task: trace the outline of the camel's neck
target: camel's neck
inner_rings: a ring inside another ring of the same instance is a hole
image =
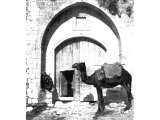
[[[93,80],[91,76],[87,76],[86,70],[82,71],[80,71],[80,75],[83,82],[89,85],[93,85]]]

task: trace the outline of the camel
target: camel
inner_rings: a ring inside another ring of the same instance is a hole
[[[122,85],[125,89],[127,92],[128,102],[127,100],[126,106],[123,110],[125,111],[130,109],[132,105],[132,99],[133,99],[131,91],[131,87],[132,77],[128,71],[124,69],[122,65],[120,64],[121,63],[117,64],[118,62],[115,63],[117,67],[118,72],[115,74],[114,73],[115,70],[107,70],[110,71],[110,76],[108,71],[108,75],[109,76],[105,75],[106,71],[106,69],[110,69],[112,66],[112,64],[108,64],[106,63],[100,68],[95,71],[91,76],[87,76],[86,69],[86,68],[85,62],[77,63],[76,63],[72,65],[72,69],[73,68],[77,69],[80,75],[82,82],[89,85],[94,85],[95,89],[96,87],[98,98],[98,109],[96,113],[99,114],[104,111],[105,108],[103,95],[102,92],[102,88],[112,88],[118,85]],[[107,65],[110,67],[105,67],[105,65]]]

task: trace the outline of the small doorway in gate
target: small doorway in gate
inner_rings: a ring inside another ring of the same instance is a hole
[[[74,71],[72,70],[66,70],[64,71],[60,71],[60,97],[73,97],[73,77]]]

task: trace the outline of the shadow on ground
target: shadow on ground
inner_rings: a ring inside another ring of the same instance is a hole
[[[94,114],[96,115],[92,118],[95,120],[97,120],[99,116],[104,116],[114,113],[114,110],[106,110],[100,114]]]
[[[122,87],[108,88],[108,89],[105,96],[104,97],[105,105],[109,105],[109,103],[114,103],[112,102],[117,103],[125,102],[125,104],[128,100],[127,97],[127,93],[125,89],[121,86]]]
[[[40,103],[42,104],[37,104],[31,105],[29,106],[33,107],[33,110],[28,112],[26,112],[26,120],[32,120],[32,119],[40,114],[45,110],[46,110],[47,106],[47,104],[45,103]]]

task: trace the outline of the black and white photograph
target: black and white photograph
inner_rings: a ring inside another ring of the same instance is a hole
[[[1,1],[0,13],[1,17],[0,22],[0,36],[1,40],[0,53],[1,57],[0,62],[0,120],[159,120],[160,82],[159,78],[160,58],[159,54],[160,48],[159,26],[160,28],[159,0],[150,1],[142,0],[19,0],[15,1]]]
[[[134,120],[134,92],[132,83],[134,79],[133,64],[134,32],[134,0],[26,0],[26,120]]]

